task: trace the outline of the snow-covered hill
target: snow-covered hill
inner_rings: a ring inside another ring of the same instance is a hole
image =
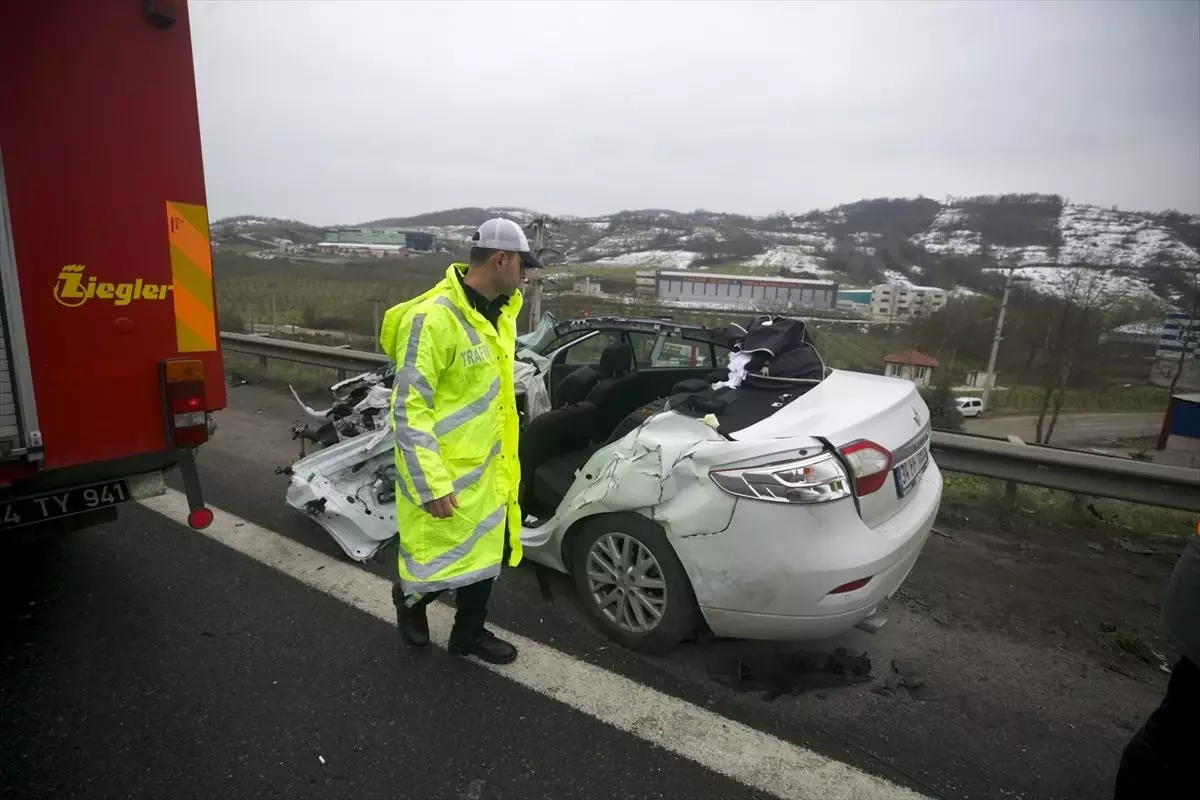
[[[697,210],[687,213],[658,209],[623,212],[596,218],[559,217],[550,226],[549,245],[563,255],[551,258],[563,265],[712,269],[737,265],[766,273],[833,277],[848,285],[866,286],[886,279],[978,291],[994,289],[1008,267],[1031,280],[1036,291],[1061,294],[1081,289],[1176,301],[1189,284],[1194,286],[1200,266],[1200,216],[1172,212],[1144,213],[1071,203],[1058,196],[1030,194],[946,199],[873,199],[799,215],[779,214],[759,218]],[[478,222],[496,213],[526,223],[542,214],[524,209],[472,209],[471,219],[454,219],[455,224],[421,226],[448,241],[465,242]],[[388,223],[423,222],[436,215]]]
[[[727,269],[732,266],[772,274],[831,277],[848,286],[868,286],[887,279],[973,291],[993,290],[1009,267],[1032,280],[1035,290],[1061,294],[1079,287],[1083,268],[1089,290],[1159,298],[1174,303],[1198,278],[1200,267],[1200,215],[1136,212],[1072,203],[1057,195],[1029,194],[955,198],[941,202],[926,198],[872,199],[808,213],[753,217],[707,211],[679,212],[661,209],[626,211],[600,217],[553,217],[548,227],[549,262],[567,266]],[[527,224],[544,214],[523,208],[462,208],[405,218],[383,219],[364,224],[391,225],[432,232],[445,244],[462,246],[482,220],[499,215]]]

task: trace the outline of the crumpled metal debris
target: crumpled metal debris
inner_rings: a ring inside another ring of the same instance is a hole
[[[714,680],[740,693],[761,692],[763,701],[770,701],[787,694],[799,694],[810,691],[856,684],[870,680],[872,665],[866,654],[854,656],[842,645],[831,652],[804,651],[785,653],[774,653],[732,658],[717,664],[710,674]]]
[[[325,447],[368,433],[386,429],[388,425],[388,415],[396,365],[390,363],[382,367],[333,384],[330,389],[335,401],[329,408],[319,410],[307,405],[293,387],[289,386],[292,396],[309,417],[322,423],[316,427],[297,424],[293,429],[293,437]],[[521,356],[527,359],[514,362],[514,384],[518,393],[524,396],[526,421],[550,410],[551,402],[544,378],[549,361],[529,351],[522,351]]]

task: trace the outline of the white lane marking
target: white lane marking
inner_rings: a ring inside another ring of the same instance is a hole
[[[480,665],[521,685],[741,783],[788,800],[927,800],[924,796],[837,761],[577,659],[545,645],[493,626],[495,632],[521,649],[517,663],[505,666]],[[214,507],[214,523],[199,533],[353,607],[395,625],[395,612],[391,601],[390,582],[343,561],[338,560]],[[174,521],[184,522],[189,510],[184,494],[170,489],[167,494],[141,501],[146,507]],[[428,607],[433,642],[444,649],[453,619],[453,609],[439,602]]]

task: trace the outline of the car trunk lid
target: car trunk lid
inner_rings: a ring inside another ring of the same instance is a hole
[[[860,442],[871,442],[884,448],[890,455],[888,474],[879,488],[858,498],[863,521],[873,528],[888,519],[909,503],[913,487],[927,466],[929,455],[930,420],[929,411],[915,384],[907,380],[845,371],[834,371],[817,386],[779,408],[761,420],[732,434],[731,438],[739,441],[790,438],[801,436],[819,437],[844,453]]]

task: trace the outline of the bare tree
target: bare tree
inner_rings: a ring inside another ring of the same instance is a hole
[[[1042,387],[1044,391],[1036,425],[1036,443],[1049,443],[1061,412],[1068,389],[1078,367],[1095,348],[1100,335],[1123,299],[1110,288],[1108,271],[1102,267],[1080,264],[1062,269],[1057,275],[1059,303],[1055,313],[1047,318],[1046,341],[1042,356]]]

